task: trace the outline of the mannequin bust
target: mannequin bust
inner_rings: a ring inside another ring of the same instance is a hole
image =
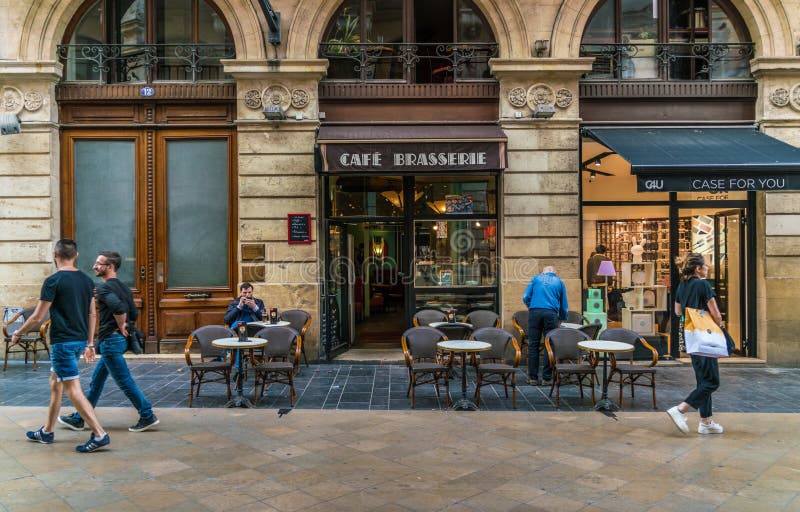
[[[632,245],[630,249],[632,256],[632,263],[642,263],[642,255],[644,251],[643,246],[639,243],[635,237],[632,237],[631,240]]]

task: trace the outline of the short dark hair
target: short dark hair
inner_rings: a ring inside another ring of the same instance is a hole
[[[121,267],[122,260],[121,256],[118,252],[110,251],[102,251],[97,254],[100,256],[104,256],[110,264],[114,266],[115,271]]]
[[[57,241],[54,247],[54,251],[58,258],[64,260],[72,260],[76,258],[78,254],[76,241],[64,238]]]
[[[598,244],[595,249],[596,253],[600,254],[604,254],[607,250],[605,246],[601,244]]]
[[[243,282],[239,287],[240,291],[247,289],[253,288],[253,286],[251,283],[247,282]]]

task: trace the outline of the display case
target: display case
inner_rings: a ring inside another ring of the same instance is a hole
[[[439,287],[495,287],[497,277],[496,221],[483,219],[464,221],[457,220],[435,221],[415,221],[415,237],[414,284],[416,288]]]
[[[604,245],[607,249],[606,255],[613,261],[616,269],[622,269],[623,263],[632,263],[633,257],[631,250],[635,243],[642,246],[641,259],[642,263],[652,263],[652,271],[654,278],[654,284],[669,286],[671,263],[669,256],[669,223],[667,218],[660,219],[626,220],[602,220],[596,222],[596,235],[597,243]],[[691,218],[680,218],[678,226],[678,253],[683,254],[691,250]],[[624,283],[620,283],[622,287],[627,287]]]

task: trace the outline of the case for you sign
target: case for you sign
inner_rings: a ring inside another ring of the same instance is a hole
[[[714,192],[719,191],[767,191],[800,190],[800,174],[782,174],[757,176],[744,174],[736,175],[717,176],[711,174],[703,176],[691,176],[681,175],[675,176],[665,175],[655,176],[637,175],[637,188],[639,192],[662,192],[669,191],[678,192],[687,191],[691,192],[698,191]]]

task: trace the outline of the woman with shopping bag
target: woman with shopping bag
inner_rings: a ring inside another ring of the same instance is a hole
[[[682,326],[687,351],[690,355],[697,383],[696,387],[682,403],[667,410],[667,413],[680,431],[687,435],[689,428],[686,414],[690,407],[698,409],[700,416],[700,423],[697,430],[698,434],[723,434],[723,427],[712,420],[712,394],[719,386],[719,371],[717,358],[727,356],[727,344],[722,330],[723,324],[713,289],[706,279],[709,269],[702,254],[692,253],[687,255],[681,269],[681,282],[676,291],[674,309],[675,315],[684,319]],[[721,338],[723,350],[719,350],[719,338]]]

